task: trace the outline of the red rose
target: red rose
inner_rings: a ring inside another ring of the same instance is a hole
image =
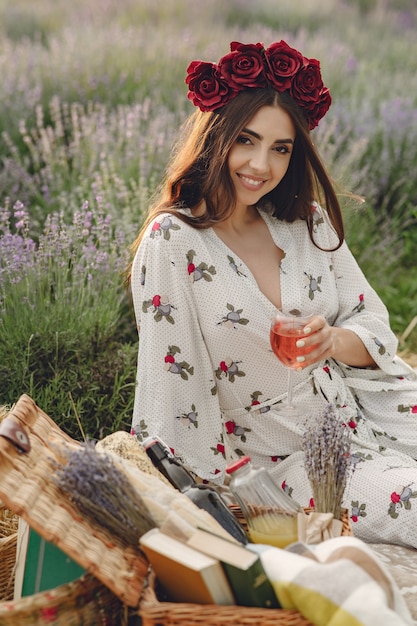
[[[305,106],[304,110],[309,122],[309,130],[314,129],[318,124],[321,118],[325,115],[329,108],[331,104],[331,99],[330,92],[328,88],[324,88],[321,92],[319,98],[317,102],[310,106]],[[361,300],[363,302],[363,295]]]
[[[411,407],[411,412],[412,414],[416,414],[417,412],[417,405],[415,405]]]
[[[297,102],[301,106],[306,107],[309,105],[316,105],[320,98],[321,93],[324,87],[322,80],[319,61],[315,59],[304,59],[304,63],[300,70],[294,77],[290,86],[290,94]]]
[[[303,67],[303,57],[301,53],[288,45],[285,41],[281,40],[282,41],[273,43],[270,47],[265,50],[266,68],[266,75],[268,80],[277,91],[282,92],[290,88],[293,76]]]
[[[159,307],[161,303],[161,299],[159,295],[155,295],[152,299],[152,303],[154,305],[152,306]]]
[[[228,367],[226,363],[224,362],[226,361],[222,361],[221,363],[220,361],[220,368],[223,372],[227,372],[228,371]]]
[[[234,421],[228,421],[225,423],[225,427],[228,434],[233,434],[236,425]]]
[[[233,96],[234,91],[221,76],[216,65],[210,62],[196,61],[192,61],[187,69],[187,76],[185,81],[189,88],[188,97],[194,105],[199,107],[201,111],[212,111],[226,104]]]
[[[216,446],[216,450],[221,453],[223,454],[225,452],[225,448],[223,444],[219,443]]]
[[[164,359],[165,362],[168,363],[174,363],[175,361],[174,357],[172,355],[168,354],[167,354]]]
[[[391,495],[391,501],[394,503],[398,503],[400,500],[400,495],[395,492],[394,491]]]
[[[195,270],[195,265],[193,263],[189,263],[187,269],[189,275],[193,273]]]
[[[237,42],[231,42],[231,52],[220,59],[218,67],[221,74],[232,88],[237,90],[250,87],[264,87],[266,83],[264,75],[264,65],[262,53],[264,47],[262,43],[252,44],[244,44]]]

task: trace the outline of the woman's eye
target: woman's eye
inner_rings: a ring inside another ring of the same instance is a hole
[[[288,147],[284,145],[280,145],[282,146],[276,146],[275,148],[276,152],[280,153],[281,154],[286,154],[290,153],[290,151]]]
[[[240,135],[237,139],[237,143],[245,145],[250,145],[251,143],[251,141],[249,137]]]

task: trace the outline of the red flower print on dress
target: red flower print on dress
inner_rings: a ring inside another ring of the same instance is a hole
[[[366,517],[367,515],[365,508],[366,510],[366,504],[362,503],[363,504],[359,504],[359,501],[352,501],[351,504],[351,511],[350,518],[354,523],[358,522],[360,517]]]
[[[152,306],[155,321],[159,322],[163,319],[165,319],[171,324],[175,323],[174,319],[170,313],[177,308],[170,302],[169,296],[156,294],[149,300],[143,301],[142,306],[142,312],[147,313]]]
[[[188,380],[189,375],[194,375],[194,367],[189,365],[187,362],[183,361],[180,362],[176,360],[175,355],[181,353],[181,350],[176,346],[169,346],[167,354],[164,358],[165,366],[165,370],[173,374],[179,374],[183,380]]]
[[[251,394],[251,402],[250,406],[245,407],[245,410],[252,413],[252,415],[258,415],[269,412],[271,408],[269,405],[263,406],[256,410],[257,405],[264,404],[260,402],[259,397],[263,395],[261,391],[256,391]]]
[[[173,223],[171,216],[166,216],[160,221],[155,220],[151,227],[150,238],[153,239],[156,237],[162,237],[166,240],[169,240],[171,236],[171,231],[181,230],[179,224]]]
[[[352,311],[358,313],[365,309],[365,307],[364,294],[359,294],[358,299],[359,300],[358,304],[354,307],[353,307]]]
[[[398,405],[397,410],[398,412],[403,413],[417,414],[417,405],[406,405],[400,404],[402,405]]]
[[[395,491],[391,493],[390,499],[391,501],[388,508],[388,513],[391,518],[396,519],[398,518],[401,510],[409,511],[412,507],[411,500],[412,499],[417,497],[417,491],[413,491],[410,483],[410,485],[398,487]]]
[[[285,480],[281,483],[281,487],[284,492],[288,495],[291,496],[293,492],[293,488],[288,485],[287,484]]]
[[[244,444],[246,441],[246,433],[251,431],[251,429],[241,426],[237,424],[233,421],[226,421],[225,424],[226,431],[228,435],[240,439]]]
[[[204,262],[200,262],[198,266],[194,262],[194,258],[196,254],[194,250],[189,250],[186,256],[188,262],[187,269],[190,281],[194,283],[202,279],[209,282],[212,281],[212,276],[216,274],[215,268],[213,265],[209,266]]]
[[[234,361],[229,357],[222,361],[221,361],[218,367],[215,371],[216,378],[220,380],[221,378],[225,377],[231,382],[235,382],[235,377],[242,377],[246,375],[243,371],[239,370],[238,364],[241,362],[237,361]]]
[[[219,454],[224,458],[226,458],[225,452],[225,448],[223,440],[223,435],[221,435],[221,441],[217,443],[215,447],[212,446],[210,449],[212,450],[215,456],[219,455]]]

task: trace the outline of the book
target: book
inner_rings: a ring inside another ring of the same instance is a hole
[[[205,604],[234,605],[235,601],[230,585],[221,564],[218,560],[195,549],[155,528],[142,535],[140,539],[140,545],[155,572],[157,578],[170,600],[179,602]]]
[[[222,565],[235,597],[236,604],[246,606],[269,608],[281,608],[271,583],[265,572],[259,555],[251,551],[245,546],[230,541],[203,529],[197,529],[187,541],[187,545],[219,560]]]
[[[58,586],[72,581],[84,574],[85,570],[52,543],[46,541],[21,518],[19,518],[18,537],[16,556],[14,596],[15,600],[43,591],[53,589]]]

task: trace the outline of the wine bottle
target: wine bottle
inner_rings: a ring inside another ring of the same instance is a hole
[[[232,536],[242,544],[248,543],[247,535],[219,493],[214,487],[204,484],[197,483],[191,474],[183,465],[172,453],[168,447],[158,437],[148,437],[143,443],[146,452],[154,465],[168,480],[175,488],[186,495],[199,507],[207,511]]]

